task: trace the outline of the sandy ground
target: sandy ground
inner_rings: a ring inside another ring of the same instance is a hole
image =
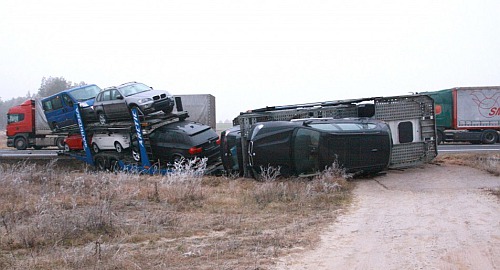
[[[389,171],[387,175],[368,180],[358,180],[355,192],[355,201],[351,208],[323,233],[319,246],[313,250],[293,253],[281,259],[277,264],[277,269],[464,269],[500,269],[500,202],[498,198],[488,193],[487,188],[500,187],[500,178],[472,168],[452,165],[433,165],[429,164],[422,167],[409,169],[402,171]]]

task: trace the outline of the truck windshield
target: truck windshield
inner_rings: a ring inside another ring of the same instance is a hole
[[[7,115],[8,119],[8,122],[9,124],[12,123],[20,122],[24,120],[24,114],[9,114]]]
[[[75,90],[68,93],[70,95],[76,100],[80,102],[81,101],[89,100],[90,99],[95,98],[95,97],[101,90],[98,86],[94,85],[92,85],[87,87],[86,87]]]

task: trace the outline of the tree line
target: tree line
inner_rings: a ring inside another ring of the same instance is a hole
[[[7,119],[7,113],[9,108],[14,106],[19,105],[26,100],[30,99],[46,97],[55,94],[64,90],[79,86],[86,85],[84,81],[78,83],[74,83],[70,81],[68,81],[63,77],[43,77],[41,81],[40,87],[34,95],[29,90],[26,95],[27,96],[14,98],[4,101],[0,96],[0,130],[6,129]]]

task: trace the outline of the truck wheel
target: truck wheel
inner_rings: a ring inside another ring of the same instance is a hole
[[[119,153],[121,153],[123,151],[123,147],[122,146],[119,142],[115,142],[114,147],[115,145],[115,150]]]
[[[487,130],[485,131],[484,131],[481,138],[481,142],[484,144],[493,144],[497,142],[498,138],[498,134],[496,131],[492,130]]]
[[[444,137],[444,133],[442,131],[438,130],[437,133],[437,142],[438,146],[440,144],[442,144]]]
[[[27,142],[25,138],[24,137],[20,137],[16,139],[15,140],[14,144],[16,148],[16,149],[21,150],[25,150],[27,147]]]
[[[65,148],[64,138],[62,137],[58,138],[56,140],[56,146],[59,147],[57,148],[61,150]]]
[[[96,143],[92,143],[92,148],[94,152],[95,153],[99,153],[100,150]]]
[[[103,112],[99,112],[101,113],[98,113],[98,117],[99,123],[103,125],[107,123],[107,120],[105,114]]]

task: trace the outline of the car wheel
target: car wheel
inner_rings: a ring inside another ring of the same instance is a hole
[[[14,144],[16,148],[16,149],[21,150],[25,150],[27,147],[27,142],[25,138],[21,137],[20,137],[15,140]]]
[[[166,114],[170,114],[173,110],[173,108],[169,108],[161,110]]]
[[[100,151],[100,150],[97,144],[96,143],[92,143],[92,147],[94,152],[97,153]]]
[[[141,158],[140,152],[134,149],[132,151],[132,156],[134,160],[134,161],[138,162],[142,159]]]
[[[64,150],[65,152],[69,152],[70,150],[70,149],[69,145],[65,143],[64,146]]]
[[[122,146],[119,142],[115,142],[114,146],[116,151],[119,153],[121,153],[123,151],[123,147]]]
[[[103,125],[107,123],[107,120],[105,114],[103,112],[99,112],[101,113],[98,113],[98,117],[99,123]]]

